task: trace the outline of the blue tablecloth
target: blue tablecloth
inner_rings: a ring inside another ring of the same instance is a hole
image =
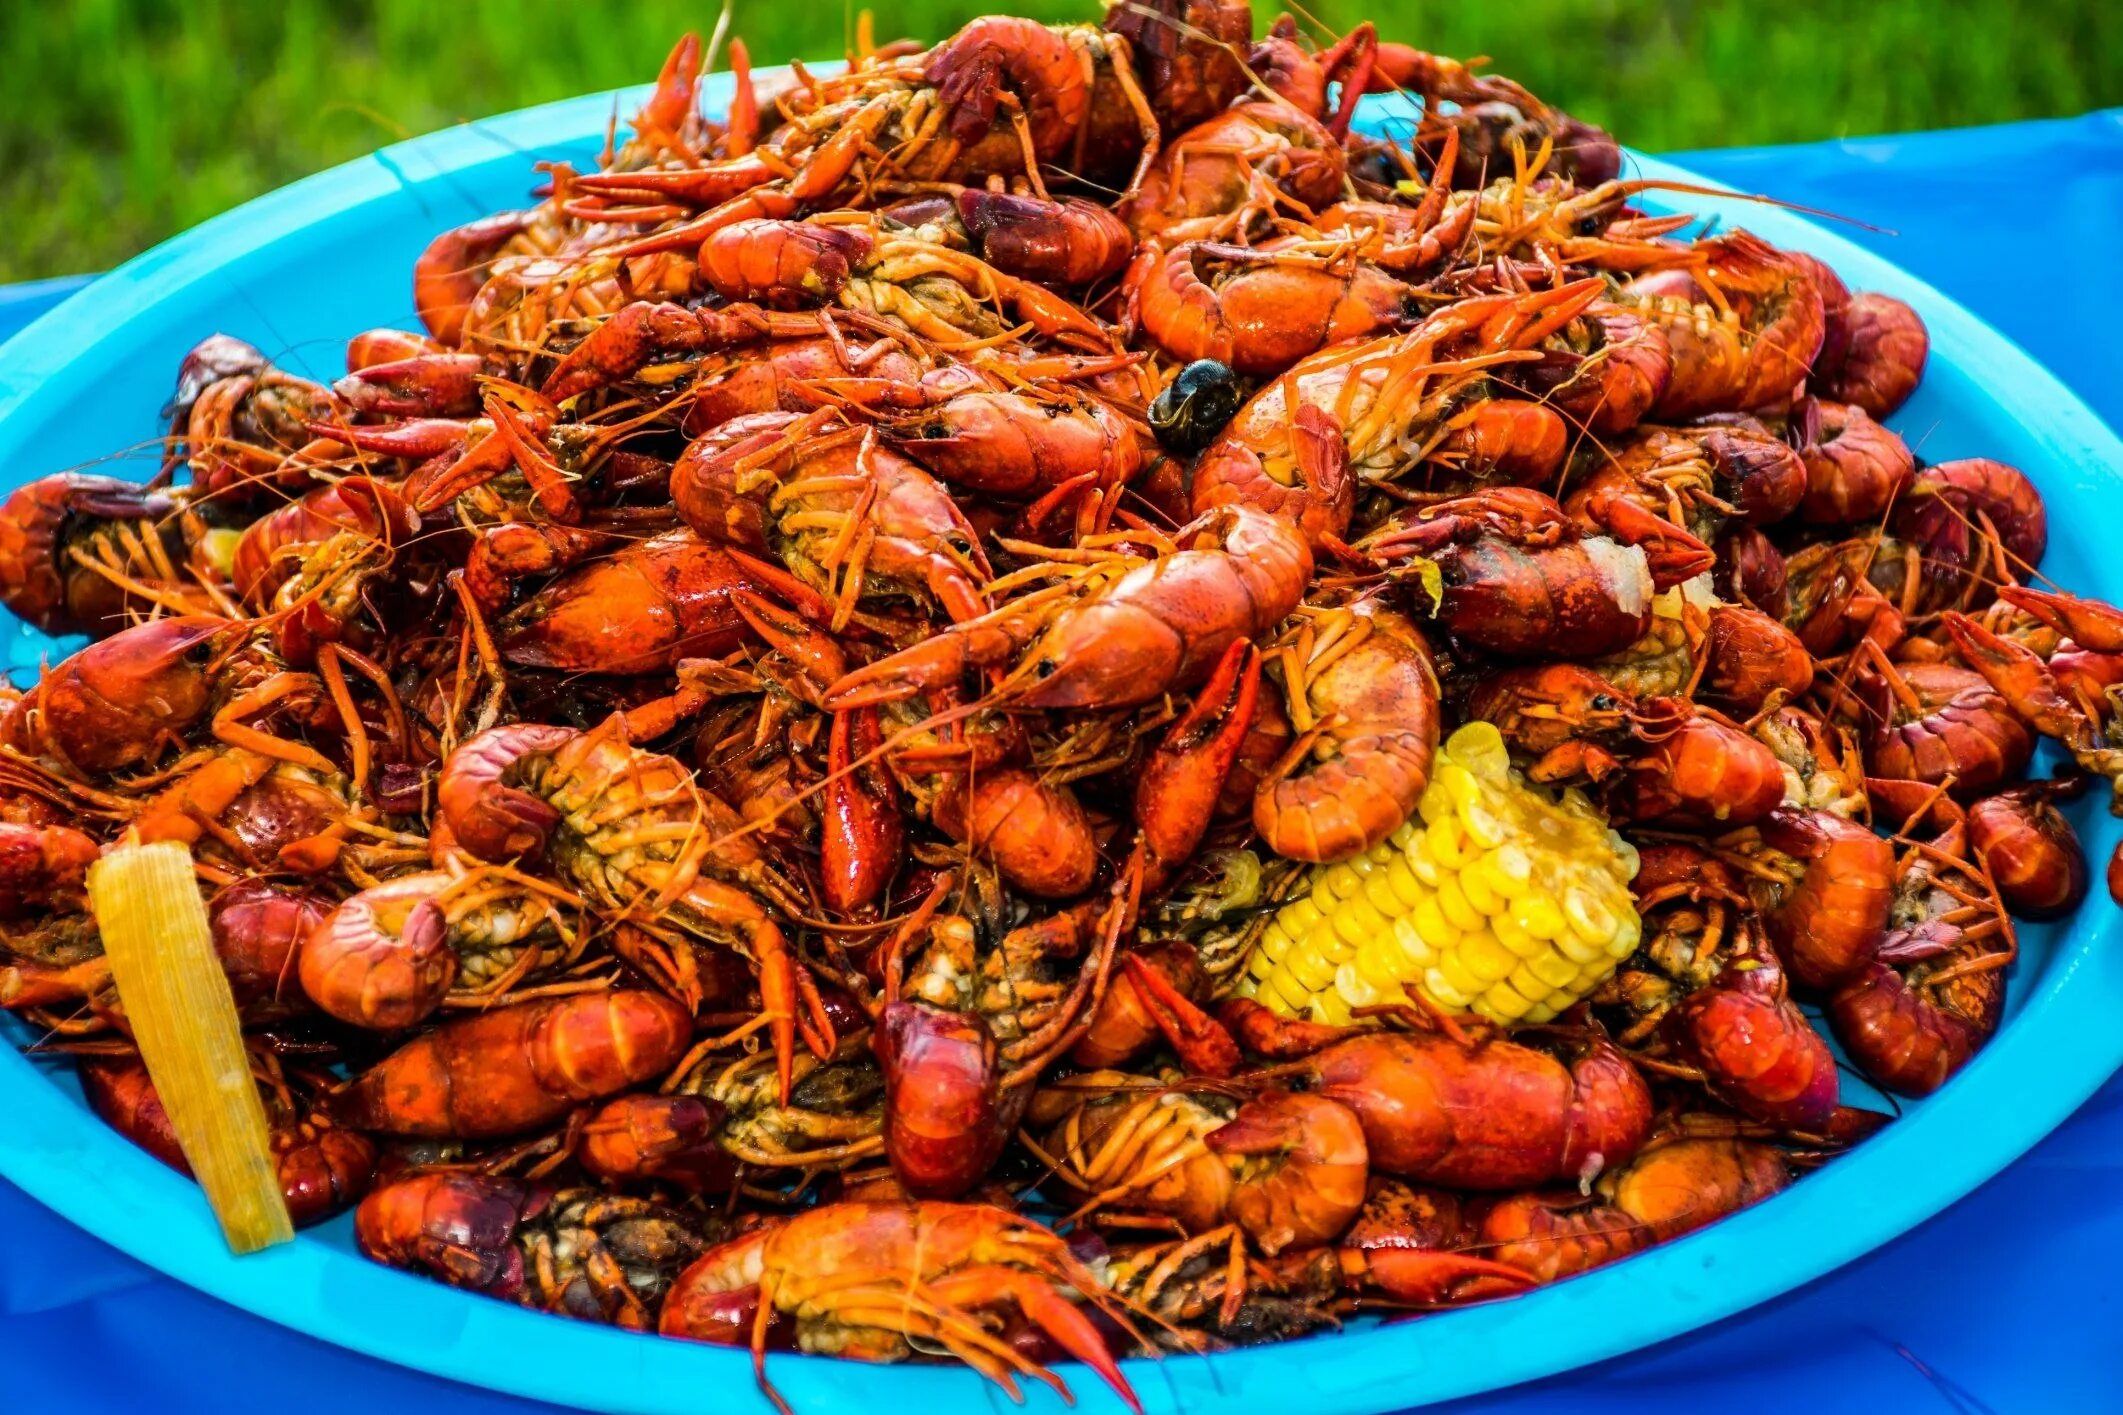
[[[1454,1415],[1673,1415],[1710,1409],[1724,1415],[1787,1415],[1791,1408],[1990,1412],[2123,1410],[2123,1379],[2115,1355],[2120,1311],[2112,1255],[2123,1251],[2123,1081],[2115,1081],[2013,1168],[1926,1225],[1850,1267],[1740,1317],[1643,1352],[1519,1389],[1440,1408]],[[2117,331],[2123,284],[2123,109],[2074,119],[1780,148],[1681,154],[1674,160],[1734,186],[1825,209],[1873,227],[1845,232],[1955,297],[2061,376],[2114,426],[2123,427],[2123,349]],[[377,1410],[434,1409],[532,1415],[550,1408],[457,1386],[349,1354],[236,1311],[166,1280],[75,1229],[0,1180],[0,1385],[10,1409],[212,1411],[233,1415],[373,1415]],[[72,290],[70,281],[0,289],[0,338]]]

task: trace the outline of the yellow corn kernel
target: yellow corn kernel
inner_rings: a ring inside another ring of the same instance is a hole
[[[1506,980],[1494,985],[1475,1002],[1474,1009],[1495,1021],[1506,1024],[1520,1021],[1535,1004],[1510,986]]]
[[[1265,955],[1272,959],[1280,959],[1295,941],[1282,916],[1270,921],[1257,944],[1256,956]]]
[[[1486,926],[1486,917],[1476,910],[1460,887],[1457,875],[1441,880],[1437,890],[1437,898],[1440,910],[1452,925],[1464,933],[1481,929]]]
[[[1333,989],[1351,1008],[1373,1005],[1382,1001],[1391,1000],[1382,997],[1378,988],[1366,979],[1355,964],[1346,964],[1337,970]]]
[[[1622,918],[1610,947],[1621,949],[1623,957],[1636,949],[1641,940],[1642,928],[1641,920],[1632,910]]]
[[[1319,907],[1308,897],[1303,897],[1288,905],[1278,914],[1276,922],[1283,926],[1292,938],[1301,936],[1325,916]]]
[[[1382,980],[1367,970],[1361,960],[1355,960],[1337,969],[1332,989],[1352,1007],[1402,1001],[1401,986],[1396,978],[1389,975]]]
[[[1290,1015],[1278,987],[1276,976],[1271,972],[1268,976],[1262,977],[1247,975],[1242,981],[1239,991],[1240,995],[1252,998],[1270,1009]]]
[[[1359,971],[1378,986],[1391,989],[1434,959],[1434,953],[1422,944],[1412,928],[1405,927],[1405,920],[1397,922],[1357,951],[1354,961]]]
[[[1391,927],[1392,936],[1396,947],[1405,961],[1405,965],[1398,970],[1402,976],[1409,976],[1435,960],[1437,950],[1422,935],[1410,917],[1404,915],[1394,920]]]
[[[1348,861],[1328,866],[1321,881],[1335,899],[1345,899],[1354,894],[1361,885],[1362,875]],[[1315,899],[1320,894],[1317,885],[1314,892]]]
[[[1500,731],[1492,724],[1485,722],[1472,722],[1455,731],[1445,744],[1445,753],[1453,761],[1494,782],[1504,782],[1510,774],[1509,756]]]
[[[1561,911],[1571,928],[1587,939],[1603,941],[1612,937],[1619,921],[1611,910],[1596,896],[1584,888],[1572,887],[1564,892]]]
[[[1513,922],[1535,937],[1547,940],[1555,939],[1566,931],[1566,918],[1553,900],[1544,895],[1534,894],[1515,900],[1511,912]]]
[[[1335,992],[1328,990],[1318,994],[1312,999],[1311,1010],[1315,1020],[1331,1025],[1345,1025],[1354,1020],[1349,1005]]]
[[[1287,975],[1279,973],[1263,982],[1258,998],[1273,1010],[1297,1017],[1309,1015],[1311,1000],[1305,990],[1296,986]]]
[[[1454,993],[1468,1000],[1485,989],[1489,980],[1476,974],[1470,967],[1463,950],[1442,955],[1433,972]],[[1464,1001],[1459,1006],[1467,1005]]]
[[[1484,800],[1478,797],[1457,802],[1457,818],[1471,841],[1485,850],[1497,848],[1511,838],[1512,830],[1510,822]]]
[[[1468,972],[1485,984],[1492,983],[1508,974],[1518,963],[1518,957],[1486,930],[1468,935],[1459,953],[1459,960]]]
[[[1330,928],[1343,945],[1352,949],[1359,946],[1386,926],[1386,916],[1364,899],[1352,898],[1330,923]]]
[[[1433,825],[1427,837],[1428,851],[1440,866],[1455,873],[1465,868],[1474,856],[1464,831],[1455,815],[1448,815]]]
[[[1494,891],[1509,898],[1516,898],[1526,893],[1533,885],[1533,863],[1525,848],[1515,841],[1508,841],[1490,850],[1473,868],[1479,870]]]
[[[1467,1008],[1470,1000],[1467,994],[1447,979],[1438,966],[1425,969],[1421,984],[1422,990],[1429,999],[1448,1011],[1459,1011]]]
[[[1383,918],[1389,919],[1400,912],[1405,907],[1392,886],[1392,870],[1379,870],[1366,878],[1360,897]],[[1397,869],[1403,868],[1397,864],[1392,868]]]
[[[201,561],[216,570],[223,579],[232,578],[236,548],[243,538],[242,530],[230,528],[206,530],[200,537],[193,553]]]
[[[1293,962],[1299,959],[1317,959],[1328,965],[1338,963],[1348,956],[1348,947],[1333,929],[1333,918],[1317,925],[1299,941],[1289,956]]]
[[[1470,906],[1478,913],[1486,917],[1501,913],[1508,901],[1506,897],[1499,894],[1490,887],[1484,875],[1482,861],[1478,859],[1456,877],[1456,884]]]
[[[1542,981],[1550,989],[1563,989],[1577,981],[1583,971],[1580,966],[1556,952],[1546,950],[1527,959],[1525,965],[1527,970]]]
[[[1494,908],[1483,908],[1484,915],[1491,919],[1507,916],[1520,896],[1508,888],[1499,888],[1500,877],[1498,872],[1484,865],[1479,865],[1462,875],[1462,889],[1472,903],[1494,904]]]
[[[1549,942],[1533,935],[1520,927],[1508,910],[1492,918],[1489,922],[1490,932],[1508,949],[1516,955],[1523,958],[1550,946]]]
[[[1447,919],[1440,908],[1436,894],[1432,893],[1419,902],[1410,913],[1409,918],[1422,938],[1440,952],[1447,951],[1457,946],[1462,932]]]
[[[1380,876],[1392,894],[1395,908],[1380,904],[1381,910],[1395,916],[1407,912],[1429,893],[1429,888],[1420,881],[1404,858],[1397,858]]]
[[[1411,873],[1427,889],[1434,890],[1445,876],[1446,870],[1429,854],[1426,837],[1406,857]]]
[[[1349,959],[1360,967],[1388,972],[1405,964],[1405,954],[1393,923],[1388,922],[1375,931],[1353,950]]]
[[[1554,989],[1554,985],[1541,978],[1533,971],[1531,960],[1521,962],[1504,980],[1530,1002],[1544,1001]]]
[[[1332,980],[1337,961],[1329,958],[1318,949],[1307,948],[1294,952],[1285,960],[1284,974],[1307,992],[1315,992],[1326,987]]]

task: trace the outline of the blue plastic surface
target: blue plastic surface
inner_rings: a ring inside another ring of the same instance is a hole
[[[65,299],[82,290],[97,277],[91,275],[73,275],[0,286],[0,343],[22,327]]]
[[[2070,118],[1782,147],[1673,154],[1669,160],[1742,190],[1764,192],[1838,214],[1856,224],[1835,224],[1837,233],[1959,299],[2075,390],[2113,430],[2123,430],[2123,336],[2113,316],[2123,305],[2123,264],[2112,257],[2123,240],[2123,107]]]
[[[1679,1332],[1823,1272],[1932,1212],[2008,1161],[2098,1084],[2123,1051],[2112,1017],[2123,990],[2112,912],[2096,904],[2065,941],[2036,934],[2016,979],[2015,1011],[1997,1041],[1946,1092],[1861,1152],[1750,1214],[1631,1262],[1513,1303],[1279,1349],[1129,1366],[1151,1408],[1245,1409],[1298,1400],[1307,1410],[1379,1409],[1535,1376]],[[134,262],[0,352],[0,465],[19,478],[91,458],[128,433],[148,436],[174,359],[205,328],[222,326],[329,374],[345,333],[404,314],[403,274],[425,231],[506,202],[521,190],[526,157],[591,148],[609,105],[599,100],[558,106],[403,146],[269,198]],[[735,1353],[676,1347],[534,1316],[372,1268],[344,1254],[344,1231],[237,1264],[223,1254],[196,1192],[87,1120],[68,1084],[45,1085],[23,1060],[1,1058],[0,1172],[91,1230],[199,1287],[320,1336],[438,1372],[578,1403],[628,1409],[727,1408],[750,1401],[747,1371]],[[2050,567],[2063,582],[2115,596],[2117,574],[2093,563],[2098,546],[2096,497],[2123,457],[2110,436],[2037,368],[1935,295],[1783,213],[1726,205],[1726,215],[1779,242],[1819,251],[1859,287],[1890,290],[1916,303],[1934,330],[1934,371],[1900,424],[1933,457],[1983,451],[2017,461],[2036,475],[2058,516]],[[964,1371],[853,1369],[813,1360],[776,1357],[776,1378],[805,1411],[916,1400],[1002,1403]],[[1072,1383],[1097,1409],[1114,1406],[1080,1370]],[[2114,827],[2100,820],[2088,843],[2104,852]],[[0,1308],[20,1310],[9,1283],[0,1286]]]

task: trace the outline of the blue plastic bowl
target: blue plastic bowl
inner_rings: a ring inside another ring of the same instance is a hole
[[[1263,1348],[1125,1365],[1150,1411],[1247,1412],[1280,1407],[1327,1415],[1395,1409],[1523,1382],[1660,1341],[1777,1295],[1857,1257],[1932,1215],[2020,1156],[2123,1064],[2123,958],[2116,911],[2098,890],[2074,921],[2025,929],[2006,1020],[1994,1041],[1950,1085],[1851,1156],[1752,1210],[1628,1261],[1509,1302]],[[118,474],[145,475],[179,357],[215,329],[250,340],[292,369],[327,379],[341,372],[344,339],[376,324],[414,326],[408,271],[427,238],[447,226],[523,200],[535,158],[591,162],[613,111],[631,112],[639,91],[553,104],[400,144],[250,203],[128,262],[0,347],[0,487],[58,470],[119,459]],[[0,1174],[99,1238],[200,1290],[310,1335],[436,1375],[569,1405],[628,1412],[763,1411],[744,1352],[634,1336],[526,1311],[370,1264],[356,1255],[345,1219],[260,1256],[231,1258],[197,1189],[104,1127],[83,1105],[69,1066],[0,1049]],[[2111,516],[2123,446],[2072,394],[2010,343],[1933,290],[1823,228],[1766,205],[1689,197],[1684,206],[1829,260],[1854,288],[1887,291],[1914,304],[1933,335],[1929,375],[1893,423],[1925,458],[1994,455],[2028,470],[2049,502],[2052,542],[2044,569],[2065,587],[2123,601]],[[774,1380],[804,1415],[1010,1405],[1001,1391],[960,1367],[862,1365],[780,1354],[769,1361]],[[2093,860],[2106,859],[2119,825],[2082,800],[2074,816]],[[0,629],[16,667],[33,667],[50,643],[11,621]],[[1085,1409],[1122,1408],[1090,1371],[1062,1368]],[[1687,181],[1691,174],[1637,157],[1640,174]],[[1031,1405],[1058,1411],[1059,1400],[1035,1384]]]

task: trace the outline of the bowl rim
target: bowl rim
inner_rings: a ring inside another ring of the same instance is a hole
[[[1916,1226],[2018,1158],[2123,1065],[2123,948],[2107,938],[2118,926],[2111,909],[2077,916],[2016,1015],[1946,1089],[1850,1157],[1765,1203],[1633,1258],[1507,1302],[1446,1312],[1415,1322],[1308,1339],[1299,1360],[1287,1344],[1124,1365],[1150,1410],[1245,1410],[1295,1396],[1320,1415],[1391,1409],[1505,1388],[1661,1342],[1800,1287]],[[597,1409],[692,1415],[705,1391],[731,1408],[762,1409],[745,1352],[636,1336],[475,1298],[309,1238],[240,1261],[230,1257],[197,1189],[106,1129],[12,1047],[0,1048],[0,1088],[16,1115],[0,1132],[0,1174],[63,1217],[166,1275],[268,1320],[403,1367],[520,1396]],[[74,394],[95,372],[82,358],[133,315],[267,246],[420,181],[589,137],[647,92],[638,86],[524,109],[398,143],[251,201],[171,239],[104,275],[0,345],[0,465],[18,465],[37,404]],[[1787,211],[1746,207],[1747,224],[1767,238],[1824,256],[1857,288],[1884,289],[1915,305],[1941,347],[1978,360],[2053,467],[2081,469],[2082,484],[2123,468],[2123,445],[2067,387],[1955,302],[1881,258]],[[804,1412],[865,1410],[881,1398],[1009,1407],[1003,1392],[963,1367],[851,1365],[827,1358],[775,1355],[769,1367],[778,1387]],[[1086,1368],[1060,1368],[1087,1410],[1123,1408]],[[1719,186],[1631,151],[1630,166],[1644,176]],[[1039,1410],[1062,1406],[1036,1384],[1026,1392]],[[1690,198],[1685,208],[1742,211],[1732,203]],[[709,101],[727,93],[727,76],[714,76]]]

